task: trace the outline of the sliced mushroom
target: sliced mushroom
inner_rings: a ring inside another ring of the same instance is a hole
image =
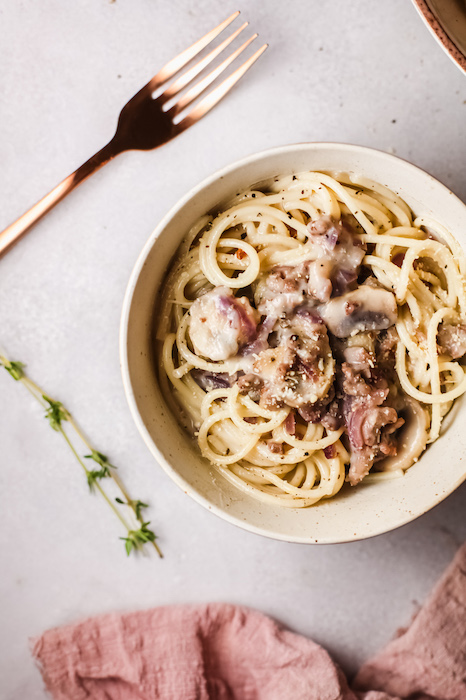
[[[195,350],[198,355],[217,361],[227,359],[237,354],[239,347],[249,342],[255,338],[257,324],[259,316],[256,310],[252,308],[246,297],[236,298],[228,287],[216,287],[194,301],[190,310],[189,335]]]
[[[405,396],[406,407],[400,412],[406,422],[397,434],[397,455],[388,457],[377,463],[377,471],[391,471],[408,469],[419,457],[426,447],[428,436],[429,417],[426,409],[416,400],[408,396]]]
[[[437,338],[438,350],[441,354],[445,354],[453,359],[458,359],[462,357],[466,354],[466,324],[460,324],[456,325],[443,323],[439,328]]]
[[[355,290],[330,300],[328,303],[319,307],[320,314],[332,334],[340,338],[347,337],[359,332],[387,329],[395,323],[397,318],[397,307],[394,295],[390,292],[382,288],[373,287],[368,285],[362,285]]]

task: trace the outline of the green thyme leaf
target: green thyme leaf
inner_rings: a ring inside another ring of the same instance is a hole
[[[119,538],[125,540],[125,547],[127,555],[129,556],[134,546],[133,541],[130,537],[126,538]]]
[[[116,502],[120,503],[120,504],[129,506],[134,511],[136,518],[142,522],[142,517],[141,510],[148,507],[148,505],[140,500],[135,500],[131,499],[124,501],[119,498],[115,498]]]
[[[147,527],[150,523],[149,521],[142,524],[140,530],[130,530],[126,538],[121,537],[120,539],[125,541],[125,548],[128,555],[130,554],[132,550],[141,550],[144,544],[155,541],[156,537],[155,533]]]
[[[140,520],[141,518],[141,509],[143,508],[147,508],[149,504],[146,504],[139,500],[132,500],[130,504],[134,511],[137,519]]]
[[[101,470],[91,470],[87,472],[87,479],[90,490],[93,491],[96,482],[101,479],[111,477],[110,471],[108,467],[104,466]]]
[[[24,375],[23,367],[26,366],[20,362],[11,361],[3,365],[8,372],[16,381],[19,381]]]
[[[45,416],[49,422],[50,426],[56,431],[60,430],[62,421],[67,421],[69,416],[68,411],[64,407],[62,403],[54,400],[44,394],[43,393],[42,397],[49,405],[45,412]]]
[[[131,536],[131,530],[128,535],[128,537],[120,537],[119,539],[124,541],[125,543],[125,549],[128,556],[129,556],[132,550],[134,545],[133,543],[133,539]]]
[[[85,455],[85,459],[91,459],[98,463],[102,467],[110,467],[116,469],[116,467],[110,463],[107,457],[103,454],[91,448],[91,455]]]
[[[150,523],[150,521],[146,521],[148,522],[143,523],[141,527],[135,534],[141,543],[143,543],[155,541],[156,537],[155,533],[147,527]]]

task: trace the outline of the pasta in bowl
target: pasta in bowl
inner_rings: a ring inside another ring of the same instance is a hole
[[[399,476],[415,463],[428,444],[439,437],[441,422],[454,400],[466,391],[466,375],[459,361],[466,352],[466,262],[459,243],[436,221],[414,216],[405,202],[386,187],[355,175],[302,172],[275,179],[269,185],[240,192],[221,212],[200,218],[185,240],[165,286],[157,333],[157,363],[165,395],[175,395],[174,413],[189,418],[202,454],[227,479],[264,501],[291,507],[307,507],[338,493],[346,479],[353,486],[370,474]]]
[[[399,159],[367,149],[335,144],[310,144],[286,147],[252,157],[246,166],[234,166],[199,189],[169,215],[142,255],[129,288],[121,331],[124,377],[131,407],[146,441],[173,478],[189,493],[224,517],[257,532],[295,541],[346,541],[391,529],[429,509],[465,478],[458,451],[454,467],[438,466],[441,425],[455,429],[456,400],[466,389],[462,358],[466,350],[464,255],[456,237],[465,221],[464,205],[431,177]],[[432,207],[432,190],[455,211],[461,224],[445,220],[446,207]],[[144,350],[144,362],[131,363],[131,346]],[[144,376],[145,397],[133,394]]]

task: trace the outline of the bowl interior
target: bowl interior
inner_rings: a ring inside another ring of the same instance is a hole
[[[440,45],[461,70],[466,71],[466,6],[463,0],[412,0],[422,19]]]
[[[454,43],[459,50],[466,56],[466,6],[463,0],[428,0],[428,4],[444,30]]]
[[[250,157],[216,174],[194,189],[169,212],[150,237],[138,260],[130,280],[124,304],[121,331],[121,354],[124,385],[133,417],[147,445],[159,463],[183,490],[205,506],[231,522],[263,535],[294,542],[344,542],[379,534],[399,526],[424,513],[454,490],[466,477],[464,458],[466,447],[466,432],[462,428],[466,405],[462,400],[457,401],[445,420],[442,435],[403,477],[352,487],[345,485],[337,497],[306,509],[291,509],[266,505],[241,492],[221,477],[197,451],[195,441],[186,434],[168,408],[158,386],[152,352],[153,320],[160,286],[179,243],[197,218],[252,184],[279,175],[307,170],[327,170],[355,173],[372,179],[390,188],[401,196],[416,214],[432,216],[448,228],[462,244],[466,243],[466,208],[457,197],[432,177],[414,166],[393,156],[366,148],[337,144],[299,144],[280,148]]]

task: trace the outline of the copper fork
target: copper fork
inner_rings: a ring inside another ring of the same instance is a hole
[[[236,12],[187,49],[167,63],[147,84],[129,100],[120,113],[116,132],[111,141],[57,186],[17,220],[0,233],[0,256],[4,253],[39,220],[78,185],[117,155],[128,150],[151,150],[166,143],[198,121],[222,99],[267,48],[267,43],[262,46],[240,66],[205,96],[181,119],[176,118],[203,93],[247,47],[258,35],[253,35],[209,73],[173,101],[247,26],[246,22],[163,90],[163,86],[185,67],[225,29],[240,13]]]

